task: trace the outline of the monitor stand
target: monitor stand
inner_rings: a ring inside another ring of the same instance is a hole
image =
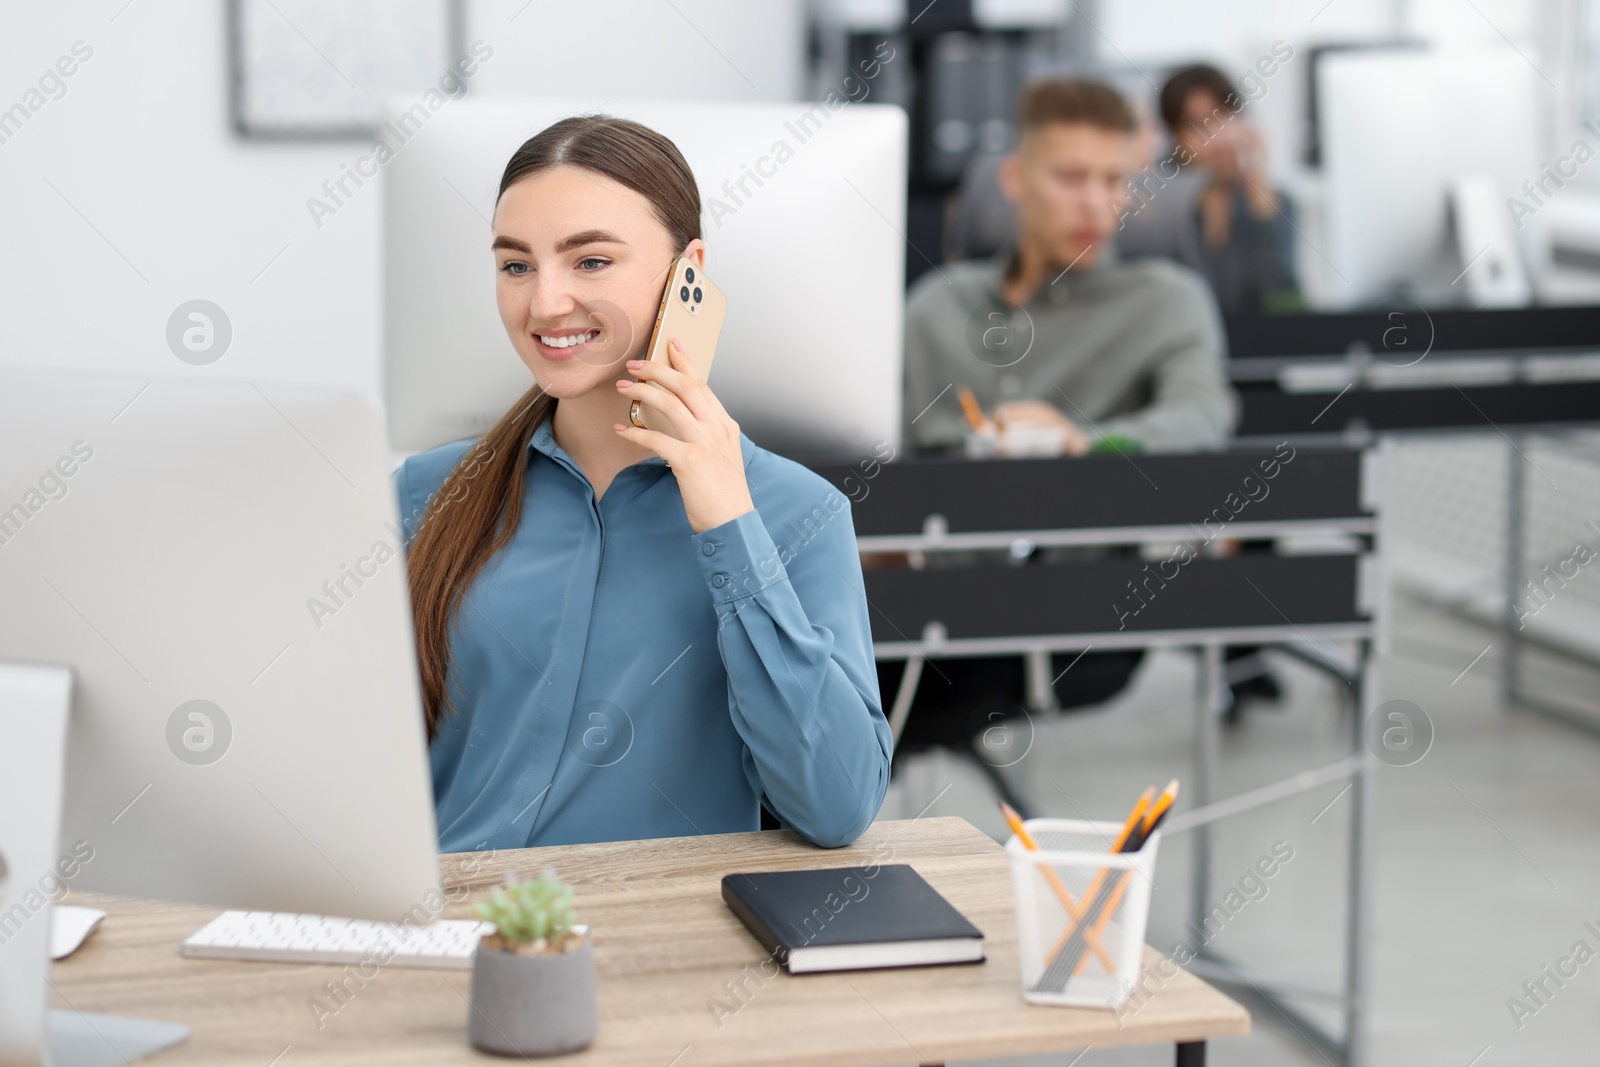
[[[52,895],[56,882],[68,714],[71,700],[72,674],[64,667],[0,663],[0,1067],[103,1067],[133,1061],[187,1039],[188,1027],[178,1024],[48,1008]]]

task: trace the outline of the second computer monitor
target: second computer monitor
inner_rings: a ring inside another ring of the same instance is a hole
[[[1380,47],[1333,50],[1318,58],[1315,69],[1321,142],[1325,238],[1317,239],[1304,261],[1323,280],[1312,297],[1318,311],[1379,307],[1512,306],[1526,302],[1526,282],[1514,284],[1513,275],[1540,278],[1546,259],[1545,217],[1517,219],[1505,206],[1508,197],[1525,197],[1522,182],[1539,179],[1540,84],[1538,71],[1513,47],[1458,51]],[[1483,196],[1461,195],[1461,182],[1484,190]],[[1485,213],[1472,208],[1485,198],[1492,207]]]
[[[440,907],[437,843],[399,517],[377,405],[357,395],[256,384],[124,379],[0,371],[0,662],[67,666],[73,674],[61,847],[65,887],[274,911],[299,911],[385,920],[435,917]]]
[[[600,112],[640,121],[673,140],[693,168],[701,194],[707,273],[728,296],[728,315],[709,382],[743,430],[760,445],[782,451],[847,458],[899,443],[905,255],[906,115],[896,106],[847,102],[836,94],[833,102],[768,105],[510,100],[448,102],[418,127],[415,113],[393,112],[389,129],[410,134],[382,169],[385,185],[385,358],[391,445],[407,453],[480,433],[531,384],[496,311],[490,221],[504,164],[525,140],[564,116]]]

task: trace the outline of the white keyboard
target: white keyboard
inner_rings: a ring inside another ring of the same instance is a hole
[[[349,919],[308,914],[227,910],[181,943],[180,954],[186,957],[257,961],[340,964],[368,962],[373,965],[443,969],[470,969],[480,936],[495,929],[490,923],[471,920],[439,920],[425,926]]]

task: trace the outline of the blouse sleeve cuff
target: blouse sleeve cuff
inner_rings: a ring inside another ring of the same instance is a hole
[[[770,586],[786,580],[788,576],[778,548],[756,510],[752,509],[732,520],[691,536],[695,552],[714,602],[721,605],[751,596]]]

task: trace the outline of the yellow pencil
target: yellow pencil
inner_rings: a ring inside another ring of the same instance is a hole
[[[1141,835],[1147,837],[1172,806],[1178,793],[1180,785],[1178,779],[1174,778],[1169,783],[1147,813],[1141,827]],[[1138,847],[1142,847],[1142,840]]]
[[[1179,781],[1174,777],[1148,810],[1140,825],[1138,842],[1128,841],[1124,845],[1132,845],[1126,851],[1136,851],[1142,847],[1149,836],[1174,803],[1179,789]],[[1130,880],[1124,873],[1113,888],[1094,928],[1094,935],[1097,943],[1119,906]],[[1086,957],[1080,960],[1074,974],[1080,972],[1087,961]],[[1085,900],[1093,899],[1086,894]]]
[[[1084,913],[1054,871],[1047,866],[1042,868],[1047,879],[1075,925],[1081,922]],[[1038,851],[1038,845],[1025,826],[1019,814],[1008,804],[1002,802],[1000,806],[1005,820],[1028,851]],[[1088,946],[1108,969],[1112,970],[1112,963],[1095,935]]]
[[[1155,797],[1155,791],[1153,785],[1143,792],[1129,814],[1121,831],[1113,843],[1109,851],[1114,853],[1122,851],[1150,808]],[[1064,930],[1047,956],[1047,968],[1054,963],[1079,925],[1075,922]],[[1083,937],[1097,949],[1096,954],[1109,973],[1116,969],[1104,956],[1103,950],[1099,950],[1098,931],[1084,930]],[[1108,871],[1103,867],[1097,874],[1083,898],[1087,903],[1095,900]]]
[[[957,396],[967,420],[974,431],[982,431],[985,421],[981,407],[978,403],[971,389],[964,385],[957,386]]]

